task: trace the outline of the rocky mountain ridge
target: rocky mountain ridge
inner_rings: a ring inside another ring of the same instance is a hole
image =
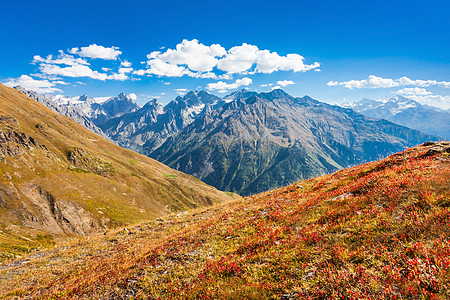
[[[183,96],[179,96],[165,106],[158,103],[156,99],[150,101],[140,109],[110,120],[101,126],[103,130],[109,137],[120,145],[143,153],[148,153],[155,149],[163,143],[166,138],[182,129],[191,123],[200,116],[213,110],[223,105],[224,101],[218,97],[203,91],[191,91]]]
[[[332,172],[345,167],[382,158],[408,147],[439,138],[382,120],[368,118],[352,110],[326,104],[308,97],[296,98],[279,89],[268,93],[251,94],[236,98],[210,113],[201,116],[179,132],[171,136],[158,148],[147,155],[174,168],[193,175],[208,183],[221,189],[237,192],[246,195],[264,191],[290,183],[294,181]]]
[[[16,86],[15,89],[21,92],[32,99],[48,107],[61,115],[66,116],[74,120],[81,125],[95,133],[100,135],[106,137],[102,130],[96,125],[84,111],[78,107],[71,104],[62,105],[54,100],[59,100],[54,97],[45,97],[33,91],[24,88],[20,86]]]

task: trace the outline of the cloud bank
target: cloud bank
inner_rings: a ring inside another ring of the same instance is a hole
[[[450,82],[446,81],[428,80],[414,80],[405,76],[397,79],[385,78],[379,77],[371,74],[367,79],[361,80],[353,80],[341,82],[335,81],[331,81],[326,84],[329,86],[343,86],[349,89],[361,89],[368,88],[370,89],[385,88],[405,87],[394,93],[405,96],[422,104],[438,107],[444,109],[450,109],[450,96],[440,95],[434,94],[424,88],[427,87],[450,88]],[[413,86],[411,87],[406,87],[404,86]]]
[[[423,87],[436,86],[444,88],[450,88],[450,82],[445,81],[427,80],[413,80],[405,76],[398,79],[383,78],[373,75],[369,75],[368,79],[360,80],[353,80],[341,82],[335,81],[330,81],[326,84],[329,86],[343,86],[349,89],[353,89],[372,88],[370,89],[379,88],[388,88],[404,86],[414,86]]]
[[[131,62],[121,58],[122,52],[119,47],[113,46],[108,47],[96,44],[83,47],[75,47],[65,50],[59,50],[57,55],[34,55],[32,63],[40,71],[30,75],[44,80],[35,80],[27,74],[15,79],[7,79],[10,83],[15,82],[20,83],[28,88],[45,93],[61,92],[54,80],[59,77],[72,78],[86,78],[103,81],[112,80],[116,81],[135,80],[140,80],[140,76],[177,77],[187,76],[194,78],[208,79],[218,81],[207,84],[207,89],[223,92],[252,84],[251,74],[268,74],[279,71],[305,72],[311,70],[317,70],[321,66],[317,61],[306,65],[304,57],[296,53],[281,55],[271,50],[261,49],[255,45],[244,43],[227,49],[219,44],[206,45],[195,39],[189,40],[185,39],[173,49],[162,47],[157,51],[150,52],[143,63],[144,68],[134,69]],[[277,86],[287,86],[295,82],[287,80],[277,81]],[[84,84],[74,80],[78,84]],[[234,79],[234,82],[228,82]]]
[[[251,84],[252,84],[252,79],[248,78],[249,77],[245,77],[241,79],[237,79],[234,83],[228,83],[221,81],[214,83],[210,83],[207,85],[207,89],[211,91],[216,90],[220,93],[225,93],[230,90],[237,89],[242,86],[247,86]]]
[[[114,46],[110,47],[106,47],[92,43],[90,46],[80,48],[76,47],[67,51],[71,54],[66,54],[63,50],[59,50],[58,56],[49,55],[45,58],[44,58],[36,54],[33,58],[32,64],[38,64],[38,67],[43,76],[47,76],[49,78],[52,76],[61,76],[75,78],[80,78],[84,77],[103,81],[110,80],[124,81],[130,78],[127,74],[131,73],[135,70],[131,67],[132,63],[125,60],[120,62],[120,68],[115,72],[110,72],[113,68],[105,67],[101,67],[101,71],[93,70],[90,63],[87,59],[117,60],[122,51],[118,50],[119,48]]]

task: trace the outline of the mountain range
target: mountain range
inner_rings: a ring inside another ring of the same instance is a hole
[[[396,125],[388,121],[368,118],[351,110],[329,105],[315,100],[309,97],[295,98],[278,89],[268,93],[247,93],[240,91],[236,94],[225,97],[235,99],[200,117],[179,132],[171,136],[158,149],[146,154],[174,168],[193,175],[207,183],[221,189],[248,195],[286,185],[294,181],[332,172],[345,167],[379,159],[410,146],[419,144],[436,138],[405,127]]]
[[[442,137],[446,139],[450,139],[450,111],[431,106],[423,105],[413,100],[398,95],[388,99],[375,100],[367,99],[361,99],[363,100],[351,104],[347,103],[345,107],[351,108],[360,113],[373,118],[385,119],[397,124],[401,125],[427,133]]]
[[[97,103],[84,96],[79,99],[58,103],[79,110],[82,115],[92,121],[106,136],[119,145],[151,157],[171,167],[194,176],[219,189],[248,195],[286,185],[294,181],[332,172],[345,167],[382,158],[388,155],[430,140],[438,140],[438,137],[423,133],[386,121],[363,116],[352,109],[329,105],[306,96],[301,98],[291,96],[279,88],[268,93],[260,93],[244,90],[239,90],[221,98],[204,91],[190,91],[186,95],[178,97],[164,106],[153,100],[141,107],[122,94],[103,103]]]
[[[205,91],[195,92],[191,91],[182,97],[180,96],[164,106],[158,103],[155,99],[149,102],[141,108],[132,112],[127,113],[120,117],[111,119],[107,122],[101,125],[102,130],[113,140],[122,146],[143,153],[149,153],[164,142],[166,138],[179,131],[191,123],[200,116],[209,112],[223,105],[224,101],[218,97],[210,94]]]

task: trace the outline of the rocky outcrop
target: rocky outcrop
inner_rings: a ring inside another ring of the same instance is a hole
[[[25,150],[31,150],[37,147],[40,148],[46,149],[46,147],[38,143],[33,137],[29,136],[22,132],[18,131],[18,123],[16,119],[12,117],[4,115],[0,115],[0,159],[6,156],[11,157],[23,154]]]
[[[444,154],[448,157],[450,154],[450,142],[429,142],[425,143],[421,146],[432,146],[429,150],[420,156],[422,158],[436,155],[440,154]]]
[[[91,172],[95,174],[104,176],[108,176],[114,173],[114,169],[110,163],[103,162],[102,160],[96,157],[92,154],[81,148],[73,147],[65,151],[68,161],[74,166],[80,170],[87,172]]]
[[[90,212],[87,211],[80,206],[68,201],[61,201],[57,199],[49,192],[36,184],[33,184],[23,187],[22,191],[29,203],[23,203],[19,213],[21,217],[23,225],[28,227],[37,229],[55,234],[67,234],[86,235],[106,228],[97,221]]]

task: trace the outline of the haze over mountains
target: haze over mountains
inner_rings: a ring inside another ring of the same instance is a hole
[[[153,99],[140,108],[128,95],[123,94],[100,103],[86,96],[67,100],[57,99],[58,106],[77,111],[85,119],[89,120],[109,138],[121,146],[131,149],[156,159],[171,167],[192,175],[220,189],[248,195],[286,185],[294,181],[319,175],[357,164],[382,158],[411,146],[439,138],[382,120],[366,117],[350,109],[326,104],[308,97],[296,98],[278,89],[267,93],[258,93],[245,90],[238,90],[221,98],[204,91],[191,91],[163,106]]]
[[[427,133],[450,139],[450,111],[431,106],[423,105],[413,100],[398,95],[388,99],[375,100],[367,99],[363,99],[355,103],[343,105],[346,107],[352,108],[356,111],[373,118],[385,119],[397,124],[401,125]]]

